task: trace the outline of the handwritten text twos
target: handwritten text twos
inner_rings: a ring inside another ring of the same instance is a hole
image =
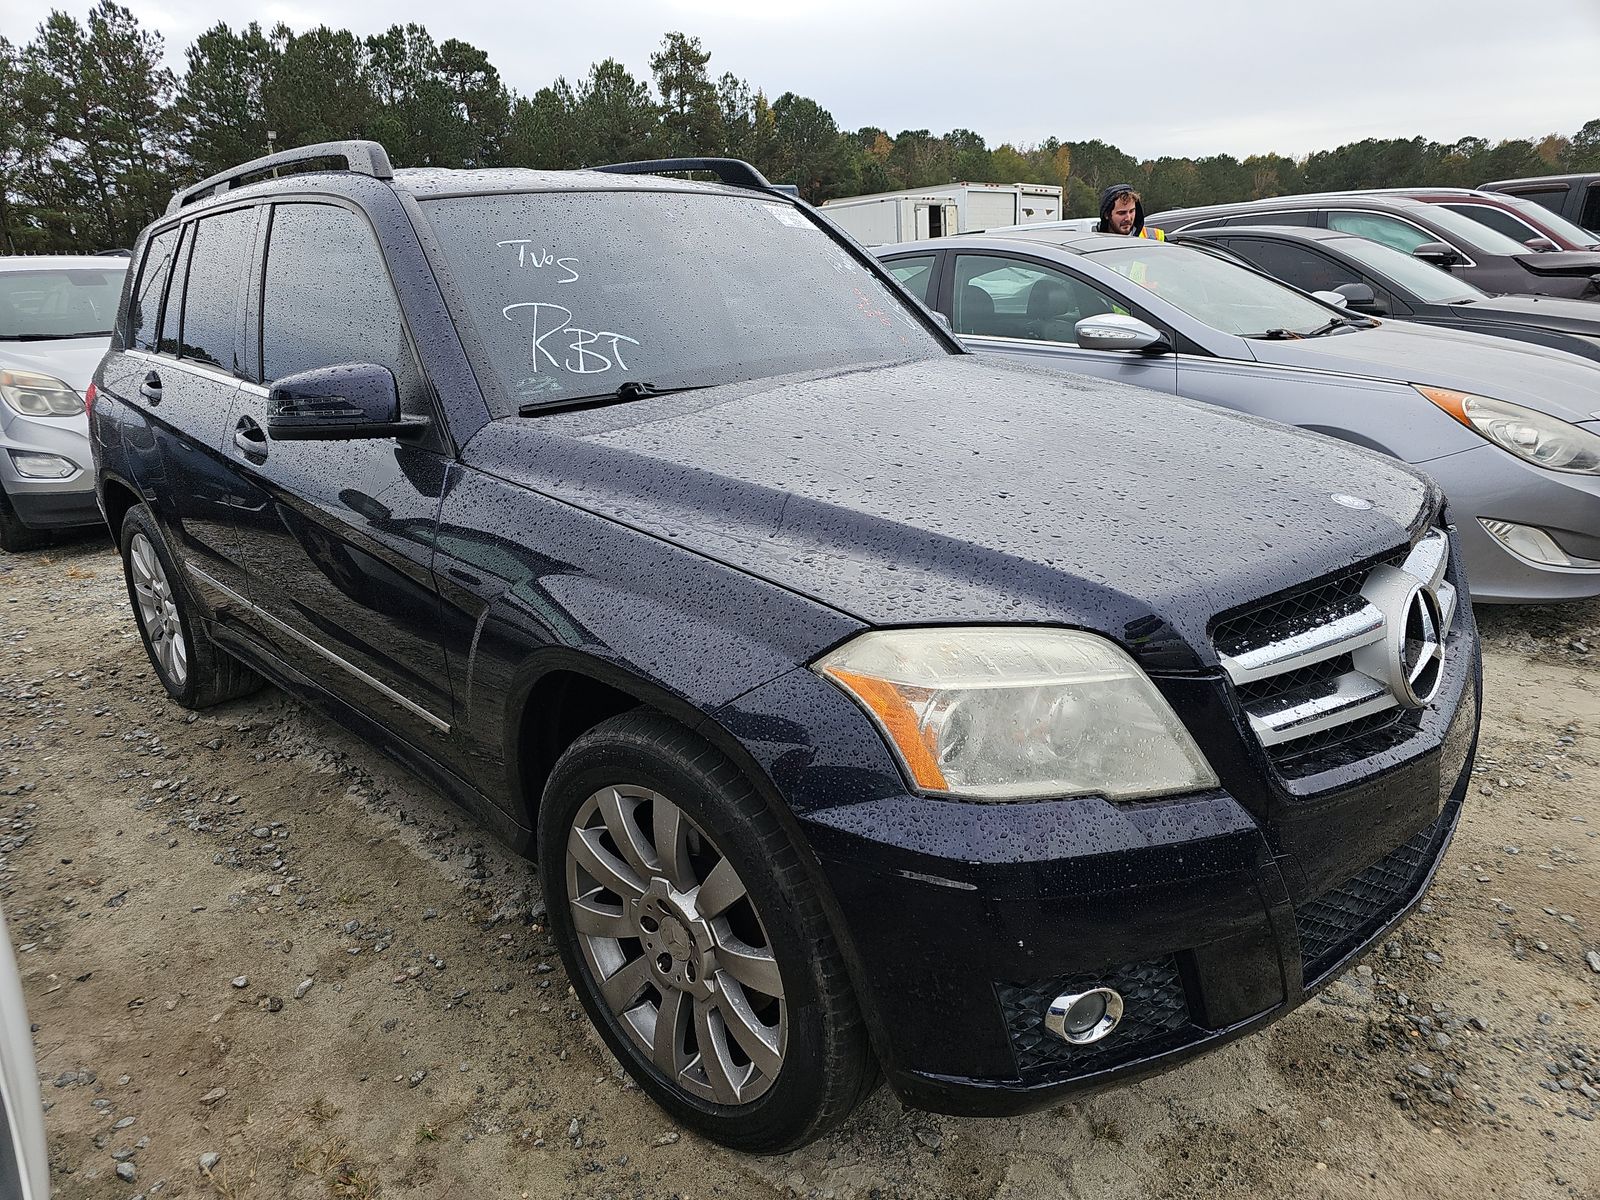
[[[579,260],[572,257],[555,257],[549,249],[541,247],[535,249],[532,239],[511,239],[497,242],[500,247],[517,247],[518,267],[535,268],[554,266],[565,272],[567,276],[554,281],[559,285],[571,284],[579,280],[580,276],[574,266]]]

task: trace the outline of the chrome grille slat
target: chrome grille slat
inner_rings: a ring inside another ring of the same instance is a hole
[[[1350,651],[1382,638],[1386,622],[1381,611],[1369,603],[1356,612],[1339,617],[1327,624],[1286,637],[1234,656],[1222,655],[1222,665],[1236,685],[1250,683],[1277,676]]]
[[[1396,707],[1398,702],[1385,686],[1357,671],[1350,671],[1336,678],[1289,695],[1288,703],[1266,712],[1250,711],[1249,716],[1251,727],[1265,746],[1274,746]]]
[[[1379,603],[1351,593],[1355,583],[1337,579],[1305,594],[1323,607],[1308,610],[1306,601],[1268,602],[1259,612],[1295,612],[1295,619],[1269,625],[1233,653],[1219,653],[1221,664],[1236,689],[1252,730],[1263,746],[1276,755],[1295,753],[1294,742],[1319,734],[1335,736],[1341,726],[1380,719],[1402,705],[1384,677],[1385,669],[1371,665],[1384,655],[1380,645],[1391,635],[1383,608],[1384,586],[1375,583],[1379,572],[1400,569],[1434,591],[1438,601],[1442,637],[1449,635],[1458,603],[1457,589],[1445,579],[1449,564],[1449,540],[1443,529],[1430,530],[1401,560],[1400,553],[1368,575],[1362,585]]]

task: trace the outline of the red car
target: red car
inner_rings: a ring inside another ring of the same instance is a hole
[[[1592,233],[1542,205],[1519,196],[1496,192],[1450,188],[1419,188],[1415,189],[1384,189],[1382,193],[1404,196],[1428,203],[1443,205],[1537,250],[1600,250],[1600,240]]]

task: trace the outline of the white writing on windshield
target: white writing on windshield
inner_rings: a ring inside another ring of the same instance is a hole
[[[600,374],[615,368],[626,370],[620,348],[621,343],[640,344],[636,339],[612,331],[587,329],[572,323],[573,312],[564,306],[545,302],[522,302],[504,306],[502,316],[509,321],[531,320],[530,349],[533,371],[541,371],[541,359],[551,367],[577,374]]]

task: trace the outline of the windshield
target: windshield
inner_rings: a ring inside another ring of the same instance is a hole
[[[799,371],[927,357],[950,352],[893,291],[794,206],[759,196],[629,190],[484,195],[427,201],[423,204],[447,258],[458,298],[488,357],[485,382],[498,417],[532,404],[609,396],[625,383],[647,383],[662,389],[712,385]]]
[[[111,335],[127,265],[103,268],[67,268],[0,271],[0,340],[54,339]]]
[[[1559,237],[1580,246],[1592,245],[1600,241],[1595,234],[1581,227],[1555,212],[1529,200],[1510,195],[1496,197],[1503,203],[1508,204],[1526,217],[1530,223],[1550,231]]]
[[[1205,324],[1224,333],[1256,338],[1276,329],[1303,334],[1324,328],[1335,315],[1330,309],[1252,271],[1203,251],[1139,239],[1144,244],[1095,253],[1092,260],[1131,280]]]
[[[1336,245],[1346,256],[1384,276],[1425,303],[1458,303],[1465,300],[1477,301],[1488,298],[1486,293],[1443,270],[1389,246],[1357,237],[1338,239]]]
[[[1499,256],[1523,255],[1529,253],[1529,248],[1520,242],[1477,221],[1438,204],[1427,205],[1426,217],[1451,235],[1454,240],[1468,249]]]

